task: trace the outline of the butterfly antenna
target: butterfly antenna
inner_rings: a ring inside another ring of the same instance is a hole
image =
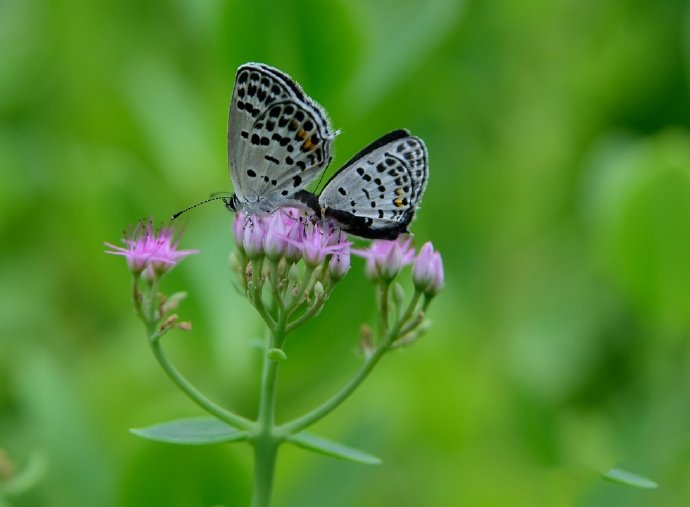
[[[327,168],[325,168],[322,172],[316,185],[314,188],[314,192],[315,194],[320,193],[319,190],[319,188],[322,182],[326,172]]]
[[[215,195],[213,197],[197,203],[182,210],[172,215],[171,220],[174,220],[180,216],[188,211],[206,203],[217,200],[221,199],[226,200],[230,198],[225,195],[221,196]]]

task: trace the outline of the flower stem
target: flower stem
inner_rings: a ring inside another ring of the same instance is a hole
[[[286,310],[285,313],[289,316],[299,307],[303,300],[305,293],[307,293],[309,285],[314,273],[315,269],[314,267],[307,265],[305,271],[301,284],[295,291],[295,296],[289,300],[285,306]]]
[[[379,325],[379,336],[382,337],[386,335],[388,331],[389,319],[388,314],[389,306],[388,299],[390,284],[388,281],[382,281],[379,286],[379,302],[378,300],[379,308],[379,314],[380,318]]]
[[[149,337],[149,341],[153,354],[160,365],[173,382],[191,399],[204,410],[230,425],[240,429],[248,429],[252,427],[253,422],[218,405],[210,400],[177,371],[177,370],[168,360],[164,353],[160,344],[160,336],[155,331],[150,330]]]
[[[399,321],[397,327],[400,328],[409,321],[412,317],[413,313],[417,307],[419,301],[422,295],[422,291],[417,288],[405,312],[402,317]],[[423,306],[422,311],[425,312],[428,307],[428,299]]]
[[[416,291],[403,316],[388,329],[386,334],[365,362],[345,386],[325,402],[307,414],[282,425],[277,428],[278,433],[285,437],[296,433],[312,425],[330,413],[346,400],[366,378],[383,356],[390,350],[393,343],[400,336],[402,327],[410,320],[422,294],[422,291]],[[387,306],[387,287],[382,287],[380,294],[380,303]],[[386,315],[385,322],[387,327],[388,315]]]
[[[344,386],[334,395],[324,403],[307,414],[282,425],[278,429],[280,434],[286,436],[294,434],[310,426],[330,413],[349,397],[356,388],[362,383],[383,356],[387,350],[387,346],[379,346],[366,361],[348,383]]]
[[[302,315],[291,322],[287,326],[287,333],[290,333],[316,315],[322,308],[326,298],[328,298],[324,296],[320,296]]]
[[[286,334],[286,313],[283,305],[278,305],[278,316],[275,326],[271,331],[271,337],[264,352],[258,416],[256,423],[256,429],[252,439],[252,443],[254,447],[254,481],[252,499],[252,507],[268,507],[270,503],[278,447],[284,441],[275,433],[275,413],[276,391],[280,360],[276,360],[269,357],[268,351],[273,348],[282,348]]]
[[[278,445],[274,442],[259,440],[254,442],[254,477],[251,507],[269,507],[271,498],[275,467]]]

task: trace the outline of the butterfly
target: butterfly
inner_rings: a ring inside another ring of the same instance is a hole
[[[325,112],[316,102],[306,95],[294,80],[279,70],[261,63],[248,63],[238,67],[232,96],[228,122],[228,159],[230,176],[235,193],[225,200],[226,205],[234,211],[263,215],[269,214],[282,207],[296,206],[303,207],[313,206],[314,196],[304,190],[331,162],[331,143],[335,136]]]
[[[322,218],[329,219],[347,233],[370,239],[395,239],[399,235],[407,232],[428,181],[428,154],[424,142],[403,128],[386,134],[363,149],[333,175],[318,197],[319,212]]]

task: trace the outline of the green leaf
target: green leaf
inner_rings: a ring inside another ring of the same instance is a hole
[[[655,489],[659,486],[655,481],[639,475],[616,468],[614,468],[602,474],[602,478],[608,481],[624,485],[645,489]]]
[[[213,417],[198,417],[175,420],[142,428],[134,428],[129,431],[140,437],[155,441],[185,445],[201,445],[241,441],[246,440],[248,433],[238,430]]]
[[[345,445],[317,436],[307,432],[302,432],[290,436],[287,440],[299,447],[340,459],[351,461],[364,464],[374,465],[381,464],[382,460],[377,457],[360,450],[345,446]]]

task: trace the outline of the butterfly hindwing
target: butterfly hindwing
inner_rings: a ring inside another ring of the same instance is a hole
[[[299,86],[288,76],[278,70],[263,64],[249,63],[238,68],[230,110],[228,132],[228,154],[230,173],[238,203],[248,212],[270,213],[278,207],[291,205],[294,194],[300,191],[316,177],[328,164],[331,158],[331,142],[334,136],[326,116],[321,107],[303,93]]]
[[[326,185],[319,197],[319,204],[325,216],[334,220],[343,230],[362,237],[392,239],[405,232],[419,203],[428,179],[428,158],[425,145],[419,138],[412,136],[405,130],[396,130],[373,142],[336,173]]]

